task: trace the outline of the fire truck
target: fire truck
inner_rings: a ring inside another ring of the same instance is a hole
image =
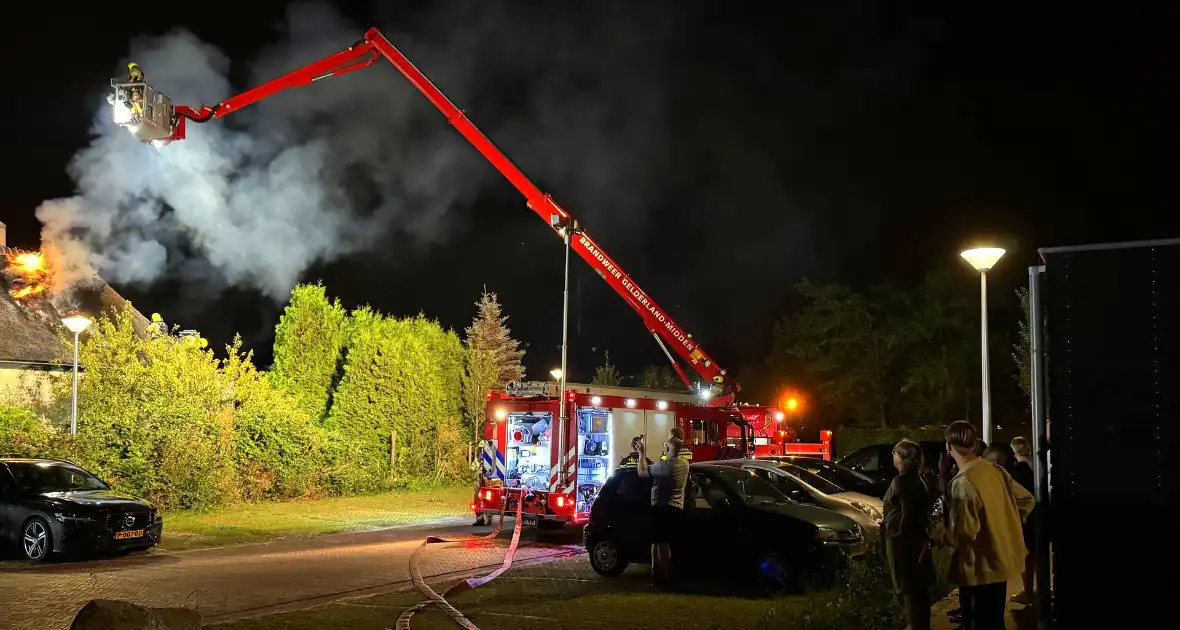
[[[564,401],[561,396],[560,383],[552,382],[509,383],[503,392],[489,392],[481,455],[481,472],[484,482],[471,506],[474,513],[492,516],[502,511],[515,512],[518,501],[524,501],[522,512],[527,523],[547,528],[586,521],[599,490],[614,471],[633,453],[632,440],[639,436],[650,436],[650,444],[659,444],[674,426],[684,431],[686,449],[682,456],[695,461],[742,458],[755,451],[756,429],[746,418],[766,415],[765,408],[749,406],[706,406],[695,393],[567,383]],[[798,446],[814,447],[816,456],[824,456],[820,448],[830,446],[830,433],[823,444]],[[784,454],[777,446],[766,442],[768,454]],[[659,457],[658,452],[648,452],[648,458]]]
[[[203,123],[223,117],[281,92],[369,67],[383,58],[396,68],[447,120],[478,151],[526,198],[526,205],[603,278],[641,318],[688,391],[683,393],[655,392],[608,393],[584,386],[566,397],[567,417],[576,420],[557,432],[559,451],[550,453],[549,471],[531,472],[526,484],[519,463],[524,444],[515,451],[521,489],[528,488],[526,502],[543,502],[529,513],[549,514],[552,509],[576,517],[578,509],[571,494],[580,484],[579,458],[586,453],[585,442],[618,446],[592,432],[580,433],[582,417],[598,422],[606,418],[608,436],[615,435],[609,424],[619,409],[618,418],[629,418],[630,409],[653,413],[650,417],[680,424],[696,456],[712,459],[726,453],[749,454],[819,453],[831,457],[826,444],[801,445],[788,440],[780,408],[735,405],[735,397],[740,387],[650,295],[646,293],[550,195],[543,192],[468,119],[465,112],[457,107],[377,29],[372,27],[352,46],[211,106],[180,106],[145,82],[112,80],[108,101],[114,109],[113,120],[143,142],[162,146],[186,138],[188,122]],[[508,488],[508,426],[524,427],[524,420],[509,422],[509,417],[524,418],[549,413],[549,439],[553,440],[552,415],[562,418],[557,399],[546,390],[545,395],[506,395],[503,422],[495,422],[499,408],[493,409],[487,429],[496,445],[495,466],[505,466],[504,488]],[[699,390],[674,356],[673,351],[702,379]],[[546,457],[530,443],[526,458],[541,463]],[[555,479],[552,483],[534,484],[537,474]],[[531,471],[546,464],[530,463]],[[530,425],[528,436],[536,435]],[[619,436],[629,431],[621,427]]]

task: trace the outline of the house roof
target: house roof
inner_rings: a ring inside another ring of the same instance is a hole
[[[46,298],[24,301],[15,300],[11,295],[8,280],[0,273],[0,360],[24,362],[53,362],[69,360],[69,350],[62,340],[65,333],[61,321],[61,316],[75,310],[92,315],[116,313],[128,302],[97,275],[90,282],[77,285],[67,296],[53,300]],[[133,325],[137,334],[144,335],[150,326],[150,320],[132,308]],[[7,254],[6,248],[0,244],[0,257]]]

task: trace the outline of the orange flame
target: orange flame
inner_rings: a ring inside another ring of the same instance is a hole
[[[50,273],[43,254],[39,252],[24,252],[16,251],[8,255],[6,271],[14,277],[15,284],[20,285],[20,288],[13,290],[10,294],[16,299],[23,299],[43,293],[48,289]]]

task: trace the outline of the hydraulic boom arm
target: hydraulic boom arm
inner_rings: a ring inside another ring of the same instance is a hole
[[[185,137],[185,120],[203,122],[229,114],[289,88],[306,86],[317,80],[347,73],[373,65],[379,55],[387,60],[435,106],[446,118],[527,200],[527,205],[564,239],[566,230],[574,229],[570,246],[639,314],[670,360],[687,387],[692,388],[691,381],[669,353],[668,345],[700,375],[711,389],[710,405],[720,406],[731,403],[740,386],[720,368],[672,318],[609,256],[596,243],[549,194],[543,192],[512,162],[419,70],[374,27],[365,32],[364,38],[349,48],[212,106],[196,108],[176,105],[172,133],[165,141],[180,140]]]

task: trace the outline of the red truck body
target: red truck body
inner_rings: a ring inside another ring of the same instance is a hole
[[[650,446],[649,459],[659,458],[658,447],[675,426],[684,432],[686,447],[685,458],[697,461],[748,457],[751,431],[743,416],[729,407],[709,407],[701,404],[696,394],[621,387],[605,387],[568,383],[565,399],[567,421],[562,425],[559,383],[510,384],[506,392],[490,393],[480,455],[482,483],[473,510],[487,515],[498,514],[503,503],[512,512],[523,496],[526,521],[556,525],[584,522],[602,485],[631,452],[632,438],[647,435]]]

